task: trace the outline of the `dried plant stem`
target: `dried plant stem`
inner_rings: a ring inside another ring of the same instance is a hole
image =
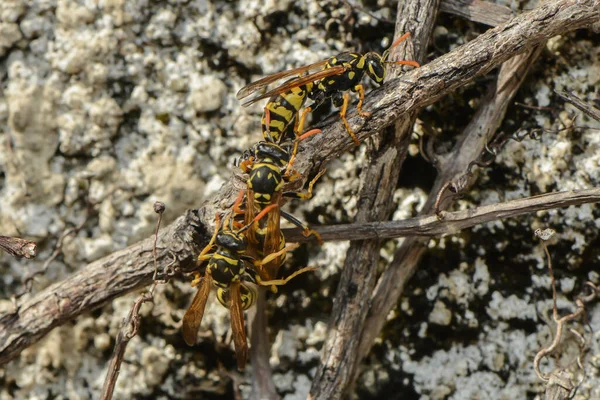
[[[510,8],[501,5],[486,1],[478,0],[445,0],[441,2],[441,11],[457,15],[474,22],[482,23],[491,26],[496,26],[505,22],[513,15]]]
[[[252,391],[251,398],[269,400],[275,400],[280,398],[276,391],[269,362],[270,350],[269,336],[267,330],[266,299],[266,287],[258,287],[258,294],[253,321],[251,327],[251,350],[250,348],[253,378],[252,383]]]
[[[34,258],[37,254],[37,247],[35,243],[31,241],[15,237],[4,236],[0,236],[0,249],[4,250],[10,255],[18,258],[22,257],[30,259]]]
[[[379,257],[380,241],[376,240],[364,240],[353,242],[347,253],[340,282],[334,299],[332,315],[329,324],[329,333],[323,346],[322,357],[311,387],[310,396],[315,399],[340,399],[345,392],[351,389],[352,353],[356,353],[359,343],[359,337],[356,333],[361,331],[368,309],[368,301],[376,282],[376,269],[372,267]],[[358,212],[356,218],[357,223],[386,220],[390,218],[394,205],[392,200],[402,165],[405,159],[417,111],[405,115],[391,127],[375,137],[367,152],[367,163],[360,176],[361,186],[358,201]],[[434,28],[440,0],[410,0],[398,3],[394,41],[406,32],[412,33],[408,41],[393,49],[390,56],[390,60],[414,60],[424,62],[428,43]],[[388,80],[396,78],[401,72],[397,69],[390,71]]]
[[[562,317],[560,317],[557,305],[557,296],[556,283],[552,265],[551,257],[547,246],[538,229],[535,234],[543,239],[541,244],[546,256],[551,281],[553,312],[552,316],[553,320],[556,324],[556,330],[552,341],[550,345],[540,350],[536,355],[533,362],[535,371],[539,378],[548,384],[546,392],[546,398],[556,400],[569,398],[572,391],[575,387],[564,369],[557,369],[549,374],[544,374],[540,368],[540,363],[543,358],[555,351],[563,339],[563,335],[566,324],[583,316],[585,312],[585,304],[595,300],[600,292],[600,288],[589,282],[585,283],[587,287],[591,288],[591,294],[582,296],[575,300],[576,307],[575,311]],[[582,360],[585,349],[585,339],[578,333],[572,329],[572,333],[579,338],[582,343],[580,347],[580,354],[577,360],[578,366],[583,369],[583,364]]]
[[[555,91],[563,100],[571,104],[583,112],[590,117],[600,122],[600,110],[588,104],[573,94],[565,91],[561,92],[562,91]]]
[[[154,264],[155,270],[153,278],[154,282],[149,291],[143,293],[133,305],[127,317],[124,321],[123,326],[118,335],[108,367],[106,376],[101,393],[100,400],[111,400],[118,377],[120,371],[120,367],[124,357],[126,348],[130,340],[138,334],[140,318],[139,314],[142,304],[154,301],[154,291],[159,283],[166,283],[171,271],[170,264],[165,270],[165,279],[158,281],[158,265],[156,251],[156,246],[158,242],[158,234],[162,220],[162,216],[165,210],[165,205],[161,202],[155,202],[154,209],[158,216],[154,237],[154,243],[152,252],[154,260]]]
[[[499,127],[511,100],[521,84],[529,68],[541,50],[541,46],[529,50],[524,54],[518,56],[504,64],[501,69],[497,81],[491,85],[478,110],[450,153],[438,157],[437,166],[439,173],[429,197],[421,214],[431,214],[436,206],[445,209],[450,205],[450,198],[440,200],[437,195],[447,183],[463,175],[473,161],[477,160]],[[416,270],[418,263],[426,248],[428,240],[421,238],[410,238],[405,240],[396,252],[392,261],[380,278],[370,304],[370,310],[361,337],[361,343],[356,357],[357,363],[366,356],[379,333],[385,324],[387,315],[396,304],[406,284]],[[467,181],[464,186],[469,186]]]
[[[600,188],[594,188],[572,191],[551,193],[535,196],[453,212],[445,212],[443,221],[431,214],[398,221],[359,223],[323,226],[316,229],[325,241],[361,240],[370,239],[388,239],[402,237],[436,237],[454,234],[471,227],[493,221],[506,219],[534,213],[541,211],[585,204],[600,202]],[[303,236],[298,228],[283,230],[289,242],[303,242],[311,239]]]
[[[149,292],[145,292],[137,299],[124,322],[123,327],[119,332],[107,370],[107,374],[105,379],[100,397],[100,400],[108,400],[112,399],[113,394],[117,379],[120,372],[120,366],[123,360],[126,348],[130,340],[137,335],[139,328],[139,322],[140,318],[139,313],[142,303],[153,301],[152,294],[156,286],[155,282]]]

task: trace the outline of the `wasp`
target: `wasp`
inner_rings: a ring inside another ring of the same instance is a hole
[[[292,170],[293,160],[296,154],[300,139],[295,139],[291,153],[277,143],[269,142],[260,142],[255,146],[253,159],[242,162],[240,167],[249,174],[246,192],[246,209],[242,210],[238,207],[235,212],[245,214],[245,224],[254,220],[266,210],[277,205],[267,215],[266,222],[261,221],[250,228],[247,235],[250,243],[257,249],[259,255],[263,257],[272,257],[270,262],[262,263],[257,270],[262,279],[273,281],[276,277],[279,269],[285,260],[285,253],[281,249],[285,247],[285,239],[280,229],[280,216],[302,229],[305,236],[314,235],[321,244],[322,242],[320,235],[295,217],[281,210],[279,206],[283,197],[306,199],[312,198],[313,184],[325,173],[324,169],[309,183],[307,192],[283,191],[284,185],[298,178],[300,176]]]
[[[248,106],[262,99],[269,97],[261,121],[262,131],[264,140],[269,142],[280,143],[284,142],[286,130],[293,122],[296,136],[302,131],[306,115],[312,110],[310,107],[306,108],[298,119],[300,112],[315,87],[314,81],[343,72],[344,68],[342,66],[320,71],[310,75],[310,79],[299,83],[297,78],[292,78],[274,90],[245,102],[242,106]],[[324,66],[323,61],[310,65],[268,76],[241,89],[237,94],[237,99],[242,99],[276,81],[285,77],[304,73],[310,70]]]
[[[285,285],[289,280],[302,273],[315,268],[307,267],[297,271],[286,279],[274,280],[265,280],[256,275],[256,270],[260,270],[262,265],[267,265],[274,259],[279,257],[298,245],[285,245],[277,251],[258,261],[253,253],[248,251],[248,241],[243,233],[277,206],[266,207],[253,221],[237,231],[233,230],[233,219],[226,218],[231,223],[229,228],[221,229],[220,218],[218,216],[214,234],[209,242],[197,258],[199,263],[208,262],[204,276],[197,273],[192,283],[198,290],[182,321],[182,331],[185,342],[192,347],[195,343],[212,285],[217,288],[217,299],[222,305],[230,310],[230,316],[234,345],[236,352],[238,369],[243,370],[247,361],[248,348],[245,330],[243,311],[248,309],[255,304],[257,295],[255,284],[274,287],[280,285]]]
[[[242,105],[247,106],[265,98],[270,98],[265,108],[265,112],[263,116],[263,133],[264,137],[270,136],[277,141],[276,137],[281,137],[281,131],[297,119],[299,111],[303,106],[308,96],[314,103],[308,108],[309,111],[317,107],[330,98],[334,106],[340,109],[340,116],[347,131],[356,145],[360,143],[355,134],[350,127],[346,118],[347,109],[350,102],[350,91],[358,93],[359,99],[357,110],[360,116],[366,118],[371,114],[361,109],[364,101],[364,88],[361,82],[365,74],[372,80],[378,84],[382,85],[386,72],[385,65],[392,63],[420,67],[419,62],[406,60],[398,61],[387,61],[390,50],[409,37],[411,33],[406,33],[397,40],[387,49],[381,55],[376,52],[369,52],[364,54],[345,52],[322,61],[271,75],[250,84],[241,89],[237,94],[237,99],[243,99],[274,82],[287,77],[298,75],[279,86],[263,94],[253,98]],[[313,73],[308,72],[318,68],[322,69]]]

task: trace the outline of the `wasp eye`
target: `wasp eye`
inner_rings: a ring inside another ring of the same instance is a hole
[[[371,78],[373,80],[377,83],[381,84],[385,76],[385,70],[383,62],[379,59],[380,60],[371,59],[368,63],[367,73]]]

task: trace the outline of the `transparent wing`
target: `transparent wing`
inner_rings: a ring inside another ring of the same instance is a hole
[[[268,213],[267,220],[267,230],[263,250],[263,257],[265,257],[280,250],[281,245],[280,216],[280,208],[278,207]],[[268,273],[268,280],[272,280],[277,279],[278,271],[282,263],[283,256],[280,256],[263,266],[264,270]],[[280,202],[282,193],[280,191],[272,200],[272,204],[279,204]]]
[[[212,277],[207,271],[201,282],[197,292],[189,308],[185,314],[182,321],[182,329],[184,341],[192,347],[196,342],[198,332],[203,316],[208,297],[209,296],[212,282]]]
[[[242,99],[261,89],[278,80],[283,79],[287,77],[296,75],[300,75],[308,71],[324,66],[328,60],[321,60],[321,61],[311,64],[280,72],[267,76],[257,81],[251,83],[239,90],[235,97],[239,100]]]
[[[317,81],[333,75],[338,75],[346,71],[346,67],[342,66],[334,66],[336,67],[329,68],[304,76],[299,77],[296,79],[289,80],[282,85],[275,88],[244,103],[243,104],[244,107],[251,105],[258,101],[287,91],[292,88],[304,85],[308,83]]]
[[[236,281],[231,284],[230,291],[230,297],[231,301],[230,306],[230,313],[232,333],[237,358],[238,368],[239,370],[243,370],[246,363],[248,352],[248,348],[244,323],[244,317],[240,291],[240,282]]]

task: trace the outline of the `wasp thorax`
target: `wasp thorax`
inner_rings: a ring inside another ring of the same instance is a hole
[[[238,252],[244,251],[247,247],[247,239],[240,234],[230,231],[223,231],[218,234],[216,238],[216,244],[231,250]]]

